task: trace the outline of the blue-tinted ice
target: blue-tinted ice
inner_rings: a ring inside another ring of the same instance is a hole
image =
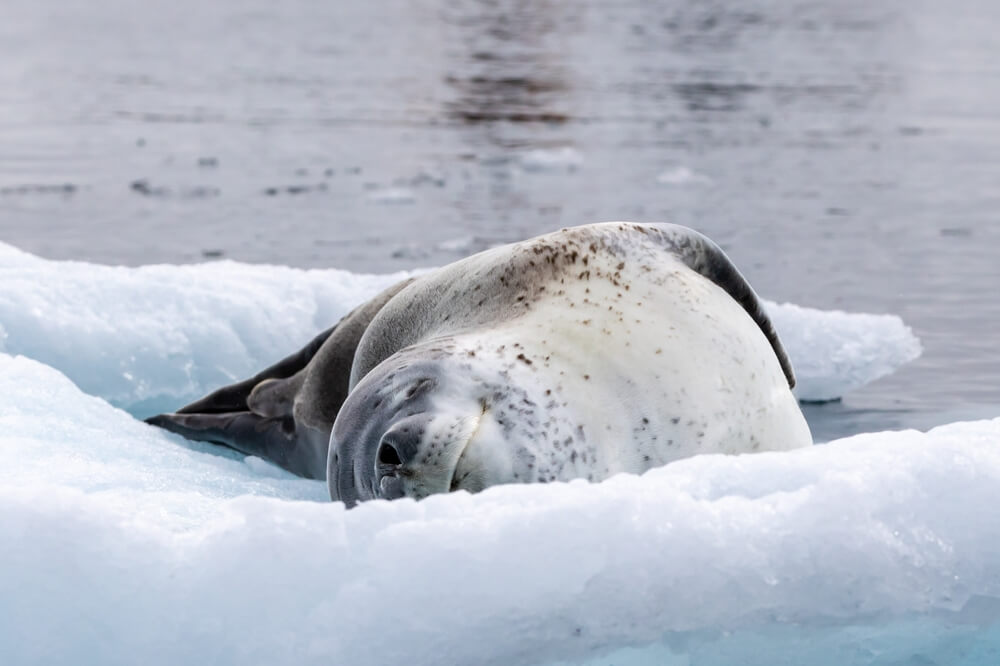
[[[1000,420],[958,423],[932,430],[864,434],[792,453],[689,458],[638,477],[622,475],[605,482],[496,487],[476,496],[460,493],[413,501],[371,502],[351,511],[327,501],[324,483],[296,479],[261,461],[181,440],[142,423],[109,401],[136,412],[182,401],[251,371],[302,342],[362,299],[399,277],[233,264],[120,268],[42,260],[4,245],[0,249],[0,396],[0,661],[6,663],[215,664],[665,663],[696,664],[994,663],[1000,637]],[[831,398],[889,371],[919,353],[919,344],[900,319],[770,305],[808,397]]]

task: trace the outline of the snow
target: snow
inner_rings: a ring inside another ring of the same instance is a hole
[[[0,352],[25,355],[60,370],[86,393],[98,396],[139,416],[171,410],[223,385],[247,377],[300,347],[357,305],[408,274],[361,275],[339,270],[307,270],[225,261],[179,266],[112,267],[79,262],[47,261],[0,243]],[[889,373],[920,354],[920,342],[898,317],[821,311],[792,305],[766,304],[796,370],[799,398],[807,400],[831,400]]]
[[[697,457],[637,476],[621,475],[601,484],[516,485],[413,501],[371,502],[350,511],[323,500],[324,484],[291,478],[261,463],[219,455],[156,430],[79,389],[57,371],[29,358],[0,354],[0,559],[0,650],[0,663],[217,664],[661,663],[692,664],[993,663],[1000,646],[1000,511],[1000,420],[952,424],[929,431],[865,434],[790,453]]]

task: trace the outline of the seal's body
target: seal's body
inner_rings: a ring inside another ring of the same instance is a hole
[[[392,288],[350,314],[299,353],[249,380],[219,391],[174,415],[162,415],[150,421],[193,438],[219,442],[274,461],[300,475],[327,479],[332,498],[350,504],[370,498],[417,497],[459,489],[475,491],[500,483],[588,479],[596,481],[621,472],[638,473],[689,455],[790,449],[812,444],[808,428],[790,389],[794,382],[790,365],[771,325],[752,290],[717,246],[698,233],[680,226],[608,223],[572,228],[483,252]]]

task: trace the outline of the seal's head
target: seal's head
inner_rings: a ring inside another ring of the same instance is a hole
[[[404,353],[389,358],[366,375],[351,392],[339,411],[331,435],[327,475],[331,498],[351,506],[360,501],[378,498],[393,499],[403,497],[422,498],[432,494],[464,489],[475,492],[488,486],[509,481],[511,447],[505,446],[503,433],[489,413],[489,400],[482,383],[476,381],[467,373],[456,373],[446,355],[421,355]]]

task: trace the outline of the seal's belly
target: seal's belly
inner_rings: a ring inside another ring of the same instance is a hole
[[[517,476],[539,481],[564,480],[581,477],[599,480],[620,472],[638,473],[680,458],[705,453],[737,453],[795,448],[812,444],[809,430],[768,340],[742,307],[715,284],[677,262],[660,263],[656,271],[619,265],[594,266],[575,283],[554,285],[549,298],[518,319],[516,326],[495,331],[496,346],[491,351],[504,359],[505,374],[527,393],[497,402],[494,415],[506,424],[529,411],[518,404],[532,403],[531,420],[507,438],[518,443],[517,458],[526,463]]]

